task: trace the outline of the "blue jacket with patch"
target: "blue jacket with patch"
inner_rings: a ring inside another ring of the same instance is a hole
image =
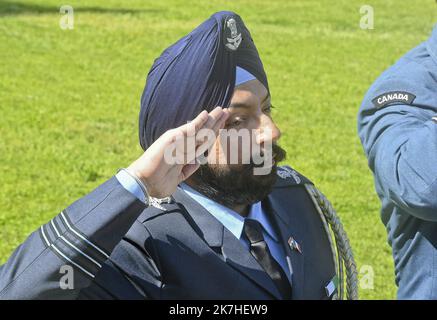
[[[382,203],[381,216],[388,233],[388,241],[392,248],[395,265],[396,281],[399,299],[437,299],[437,117],[437,52],[437,28],[435,28],[430,38],[409,52],[383,73],[374,83],[365,96],[358,114],[358,129],[360,138],[368,159],[368,164],[374,175],[376,191]]]

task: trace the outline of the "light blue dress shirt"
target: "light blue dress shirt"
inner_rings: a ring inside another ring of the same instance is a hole
[[[121,169],[116,175],[116,177],[120,184],[128,191],[134,195],[141,201],[145,203],[145,197],[144,193],[139,185],[136,180],[125,171]]]
[[[243,230],[245,218],[234,211],[216,202],[201,194],[186,184],[182,183],[178,186],[183,189],[187,194],[202,206],[228,229],[249,251],[249,244],[243,235]],[[256,220],[263,226],[263,235],[266,242],[273,257],[281,266],[291,281],[291,275],[285,255],[284,249],[278,236],[274,230],[267,216],[263,210],[260,201],[251,206],[250,212],[247,218]],[[140,200],[145,202],[145,197],[141,189],[136,180],[132,178],[129,174],[122,170],[116,174],[116,178],[125,189],[134,195]]]

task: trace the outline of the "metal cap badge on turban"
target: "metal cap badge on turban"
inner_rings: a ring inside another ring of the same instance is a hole
[[[147,77],[146,84],[141,99],[141,108],[139,116],[139,135],[141,147],[145,150],[160,136],[166,131],[184,124],[196,117],[203,110],[211,111],[217,106],[228,107],[234,91],[236,67],[241,67],[257,78],[269,91],[267,79],[262,63],[249,31],[237,14],[227,11],[223,11],[214,14],[208,19],[191,32],[169,47],[156,59]]]

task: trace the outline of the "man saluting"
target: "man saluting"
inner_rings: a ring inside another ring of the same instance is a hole
[[[335,290],[325,290],[332,287],[335,271],[330,245],[319,215],[304,186],[311,182],[289,167],[278,167],[277,163],[285,158],[285,152],[276,144],[281,135],[271,116],[271,98],[266,74],[251,35],[240,17],[232,12],[220,12],[213,15],[190,33],[166,49],[155,61],[149,73],[142,97],[139,120],[140,142],[145,152],[141,158],[87,196],[72,205],[30,237],[12,256],[0,271],[0,298],[162,299],[331,299]],[[196,132],[197,148],[184,149],[183,160],[169,164],[165,157],[172,154],[169,142]],[[71,264],[77,271],[74,290],[61,290],[58,285],[60,264]],[[200,136],[202,127],[211,128],[214,134]],[[202,163],[194,165],[194,157]],[[227,111],[214,108],[222,105]],[[183,124],[199,115],[188,125]],[[207,120],[205,111],[211,111]]]

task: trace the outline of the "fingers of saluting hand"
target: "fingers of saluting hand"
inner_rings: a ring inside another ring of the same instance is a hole
[[[209,120],[205,124],[203,128],[196,134],[196,146],[195,150],[191,150],[189,159],[189,163],[211,149],[215,142],[219,134],[220,129],[224,127],[226,121],[229,115],[228,111],[226,109],[216,108],[209,115]]]
[[[212,133],[216,137],[218,136],[220,128],[221,129],[222,129],[229,115],[228,111],[229,110],[218,107],[209,113],[209,118],[207,122],[205,124],[202,129],[207,129],[204,131],[212,131]],[[197,144],[201,144],[205,141],[204,137],[206,135],[200,135],[196,140]]]
[[[207,122],[205,124],[203,127],[203,128],[210,129],[214,130],[215,126],[220,123],[223,117],[227,115],[227,110],[224,109],[220,107],[217,107],[209,113]]]
[[[219,131],[224,125],[228,117],[228,111],[221,108],[222,107],[217,107],[208,114],[205,110],[197,116],[193,121],[176,129],[173,134],[172,139],[176,144],[177,157],[177,163],[191,163],[198,155],[203,153],[213,145],[219,133]]]
[[[202,155],[207,151],[210,151],[220,133],[220,129],[224,127],[226,121],[229,115],[228,111],[226,110],[219,120],[215,122],[215,123],[209,130],[201,131],[198,133],[196,141],[197,146],[196,148],[195,157],[198,158]]]
[[[127,169],[141,179],[152,192],[157,195],[170,194],[172,184],[175,186],[181,181],[185,180],[199,168],[199,164],[196,158],[210,148],[215,142],[220,129],[223,128],[225,122],[228,117],[228,112],[219,107],[209,112],[203,111],[191,122],[177,128],[169,130],[154,142],[145,152],[142,156],[131,164]],[[163,180],[165,182],[166,188],[159,190]]]
[[[178,131],[185,135],[193,135],[197,132],[202,128],[203,128],[209,119],[209,115],[207,111],[204,110],[194,119],[188,123],[178,128]]]
[[[178,132],[179,132],[187,136],[192,136],[199,132],[199,130],[204,129],[208,129],[217,130],[217,126],[227,119],[228,114],[227,110],[220,107],[217,107],[209,113],[206,111],[202,111],[195,119],[184,125],[178,128]]]
[[[194,149],[187,146],[184,156],[185,164],[179,174],[179,182],[183,181],[192,175],[201,165],[196,160],[208,150],[209,151],[215,142],[221,128],[223,128],[229,115],[228,110],[218,107],[209,113],[208,119],[201,128],[196,127],[195,145]]]

